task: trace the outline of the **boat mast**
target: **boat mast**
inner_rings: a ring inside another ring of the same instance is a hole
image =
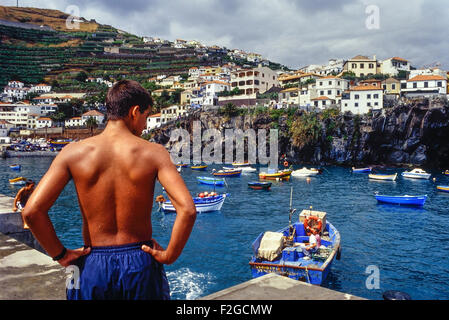
[[[296,209],[292,209],[292,201],[293,187],[291,187],[290,200],[289,218],[289,236],[292,236],[292,216]]]

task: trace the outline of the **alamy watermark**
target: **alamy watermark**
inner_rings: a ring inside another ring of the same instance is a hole
[[[66,8],[65,12],[70,14],[69,15],[66,20],[66,28],[70,30],[79,30],[80,28],[80,10],[78,6],[74,5],[70,5]]]
[[[370,5],[365,8],[365,12],[368,16],[365,21],[365,27],[370,30],[376,30],[380,29],[380,10],[378,6],[376,5]]]
[[[365,283],[367,289],[370,290],[376,289],[380,289],[380,271],[378,266],[374,265],[369,265],[365,270],[365,274],[369,275],[366,280]]]
[[[186,129],[179,128],[171,131],[170,139],[171,149],[170,153],[172,160],[175,164],[182,163],[190,163],[191,157],[194,164],[198,164],[202,163],[209,164],[214,164],[228,163],[238,162],[243,163],[254,164],[258,163],[273,168],[277,168],[278,162],[278,129],[269,129],[269,145],[267,142],[267,129],[249,129],[244,131],[240,129],[225,129],[224,132],[217,129],[208,129],[201,131],[201,121],[193,121],[192,137]],[[245,144],[247,148],[247,159],[245,162]],[[224,148],[224,160],[223,157],[223,146]]]

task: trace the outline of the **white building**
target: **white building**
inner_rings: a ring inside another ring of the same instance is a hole
[[[299,96],[299,102],[300,106],[306,107],[314,105],[313,101],[311,100],[318,97],[316,88],[316,84],[310,84],[306,86],[302,86],[300,89]]]
[[[205,93],[203,103],[205,105],[216,105],[218,100],[218,98],[217,94],[220,92],[226,91],[230,91],[230,84],[225,82],[219,81],[210,81],[212,82],[207,82],[204,84],[205,88]]]
[[[80,117],[73,117],[65,121],[64,126],[67,127],[79,127],[83,126],[82,118]]]
[[[96,110],[91,110],[87,112],[83,114],[82,113],[81,120],[82,118],[82,123],[84,126],[86,122],[89,118],[93,118],[96,120],[97,124],[102,124],[105,118],[105,116],[100,112]]]
[[[242,69],[231,73],[231,89],[238,88],[244,92],[244,95],[251,95],[257,93],[263,93],[267,91],[273,87],[279,86],[278,76],[276,72],[267,67],[260,66],[253,69]]]
[[[53,126],[53,122],[50,118],[46,117],[39,117],[36,121],[36,127],[37,129],[42,128],[49,127],[49,128]]]
[[[317,95],[322,97],[323,96],[327,97],[332,100],[336,100],[338,96],[341,96],[343,92],[349,88],[349,81],[345,79],[340,78],[331,76],[327,76],[316,80],[316,87]]]
[[[344,112],[349,111],[354,114],[364,114],[369,112],[373,110],[383,109],[383,89],[375,86],[357,86],[351,88],[347,91],[342,94],[341,105],[341,110],[344,114]]]
[[[395,76],[398,75],[399,71],[405,71],[409,72],[411,68],[410,63],[408,60],[398,57],[394,57],[388,59],[381,62],[381,73],[383,74],[387,74],[391,76]]]
[[[41,94],[46,93],[50,93],[52,88],[52,86],[47,84],[42,84],[44,83],[40,84],[39,84],[31,86],[30,92],[41,93]]]
[[[187,106],[183,105],[177,106],[179,105],[173,105],[162,109],[160,119],[161,117],[161,124],[163,124],[169,121],[177,119],[179,117],[183,116],[187,114]]]
[[[3,92],[3,94],[7,97],[9,101],[12,101],[13,99],[18,100],[23,100],[29,92],[30,90],[29,88],[21,86],[17,84],[16,83],[14,87],[9,86],[5,86]],[[11,84],[15,83],[14,81],[10,81]],[[23,83],[19,82],[19,83],[23,85]]]
[[[310,73],[317,74],[322,76],[326,76],[332,74],[338,74],[342,72],[344,64],[344,60],[342,59],[330,59],[327,65],[315,65],[317,64],[307,66],[300,69],[300,71],[302,71],[305,73]]]
[[[444,71],[438,68],[424,68],[420,69],[412,70],[410,72],[409,79],[413,78],[419,75],[424,75],[428,76],[431,75],[435,75],[443,77],[446,77],[447,75],[446,71]]]
[[[299,105],[300,103],[300,91],[301,89],[297,87],[293,88],[291,88],[285,89],[279,92],[278,97],[279,102],[283,104],[286,104],[291,105],[289,104]]]
[[[412,97],[421,96],[428,97],[438,95],[447,95],[447,78],[439,75],[418,75],[406,81],[406,88],[401,88],[401,95],[408,97]]]
[[[157,113],[157,114],[150,115],[147,119],[147,125],[146,129],[147,131],[151,130],[155,128],[159,128],[161,124],[161,113]]]

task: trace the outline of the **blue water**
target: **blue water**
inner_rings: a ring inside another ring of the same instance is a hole
[[[277,231],[288,224],[288,215],[290,187],[293,186],[293,207],[297,208],[294,220],[301,210],[312,206],[316,210],[328,212],[328,220],[341,232],[342,246],[341,260],[335,260],[324,286],[339,291],[371,299],[382,299],[382,292],[389,290],[398,290],[406,292],[414,299],[449,299],[449,209],[449,195],[436,190],[436,184],[449,185],[449,177],[443,176],[440,171],[432,172],[437,181],[405,179],[399,176],[397,182],[369,180],[367,174],[353,174],[349,168],[330,166],[325,168],[323,174],[312,178],[309,184],[305,178],[292,178],[287,182],[274,182],[270,191],[258,191],[247,188],[247,181],[257,180],[257,173],[244,174],[239,178],[227,178],[228,187],[216,188],[230,194],[220,212],[198,214],[192,234],[180,258],[173,264],[166,267],[173,299],[195,299],[252,279],[248,263],[252,255],[251,244],[262,231]],[[58,235],[67,247],[73,248],[82,246],[81,219],[74,186],[71,181],[66,187],[50,211],[50,215]],[[13,197],[19,188],[8,184],[8,178],[23,176],[39,181],[50,165],[52,158],[13,158],[0,161],[0,193]],[[378,205],[373,195],[375,191],[393,195],[428,195],[428,199],[423,208],[403,207],[391,205]],[[176,215],[159,213],[155,203],[152,214],[153,236],[163,247],[168,243]],[[183,168],[182,175],[192,194],[207,190],[212,191],[213,187],[197,184],[196,177],[202,175],[210,175],[211,169],[220,167],[214,164],[205,172]],[[373,266],[379,270],[379,288],[371,287],[377,283],[371,280]],[[24,169],[18,174],[9,168],[9,164],[20,163]],[[157,183],[155,197],[162,193],[162,187]],[[389,169],[382,172],[400,172],[404,169]]]

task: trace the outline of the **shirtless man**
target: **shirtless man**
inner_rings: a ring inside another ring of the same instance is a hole
[[[121,80],[108,91],[106,103],[109,122],[104,131],[99,135],[65,146],[57,156],[31,196],[23,213],[24,218],[36,238],[51,257],[65,267],[74,264],[80,268],[79,289],[67,289],[67,299],[169,299],[169,292],[163,264],[172,264],[180,255],[191,233],[196,217],[196,210],[191,195],[164,147],[139,138],[151,109],[151,96],[135,81]],[[65,249],[56,234],[47,212],[71,178],[74,182],[83,219],[83,231],[84,247],[75,250]],[[166,249],[160,246],[152,237],[151,213],[156,179],[162,184],[177,212],[170,239]]]

